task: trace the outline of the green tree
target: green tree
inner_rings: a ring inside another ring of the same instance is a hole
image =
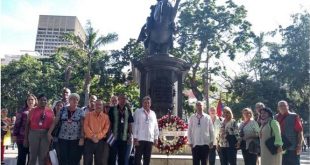
[[[89,97],[91,82],[92,76],[91,78],[92,62],[92,58],[95,58],[95,56],[99,56],[101,52],[99,48],[105,45],[115,41],[118,39],[118,35],[114,33],[110,33],[105,36],[99,36],[98,38],[98,31],[95,31],[91,24],[90,20],[87,24],[86,29],[86,40],[84,44],[77,35],[76,37],[73,33],[64,34],[64,38],[67,40],[71,41],[74,45],[75,46],[65,48],[69,51],[73,49],[73,51],[81,52],[86,55],[86,60],[87,66],[84,77],[84,84],[83,88],[84,98],[84,104],[87,105]]]
[[[32,93],[36,92],[36,88],[38,88],[39,81],[42,77],[42,73],[40,73],[42,65],[39,61],[27,55],[22,56],[20,60],[11,62],[10,65],[2,66],[1,71],[1,106],[9,108],[10,111],[17,111],[20,106],[24,104],[26,93]]]
[[[232,97],[228,104],[239,109],[250,106],[253,106],[256,102],[260,101],[265,103],[275,111],[276,111],[277,102],[284,99],[288,101],[292,110],[301,115],[304,120],[309,120],[309,107],[310,89],[309,70],[310,61],[309,57],[310,33],[310,15],[307,11],[302,13],[298,13],[292,16],[293,21],[292,24],[285,28],[281,26],[272,32],[268,32],[256,37],[255,44],[255,50],[253,58],[250,61],[250,65],[245,65],[245,70],[249,71],[254,70],[254,75],[247,73],[243,76],[236,77],[228,87]],[[282,37],[282,42],[268,42],[264,40],[265,35],[278,35]],[[251,75],[256,78],[252,80]]]
[[[50,100],[57,99],[58,96],[56,91],[60,91],[62,84],[61,78],[59,76],[60,71],[49,63],[48,64],[49,59],[37,59],[30,56],[26,54],[27,55],[23,55],[19,61],[13,61],[9,64],[1,67],[1,106],[6,107],[10,110],[10,114],[14,114],[24,103],[27,94],[32,93],[36,95],[43,93],[47,95]]]
[[[277,81],[281,83],[281,87],[286,89],[288,98],[290,99],[292,108],[302,115],[305,119],[309,119],[309,114],[310,82],[309,69],[310,61],[309,55],[310,53],[310,16],[309,12],[305,12],[296,14],[292,16],[293,24],[283,29],[280,25],[279,32],[283,39],[281,44],[273,49],[270,55],[270,57],[266,62],[270,67],[271,65],[269,72],[274,75]]]
[[[192,66],[190,71],[185,81],[186,87],[192,90],[198,100],[202,100],[206,95],[207,107],[209,106],[208,98],[211,81],[210,76],[212,74],[216,74],[223,69],[218,65],[210,65],[210,58],[219,58],[223,55],[228,55],[232,61],[235,57],[236,53],[241,52],[248,52],[251,48],[250,40],[253,35],[250,29],[251,25],[248,21],[245,20],[246,16],[246,11],[244,7],[236,5],[233,1],[229,0],[223,4],[219,4],[216,0],[210,0],[207,5],[203,1],[195,0],[192,1],[188,1],[181,4],[181,11],[177,25],[178,25],[177,47],[174,51],[175,55],[189,62]],[[203,80],[207,78],[207,82]]]
[[[254,105],[258,102],[262,102],[267,106],[271,108],[275,113],[277,109],[277,103],[279,100],[279,98],[283,99],[287,99],[286,96],[286,92],[284,89],[280,88],[280,83],[273,80],[262,80],[258,81],[251,78],[247,75],[242,75],[237,77],[232,81],[231,85],[227,87],[228,93],[231,93],[229,100],[226,100],[226,105],[231,107],[235,116],[239,118],[241,117],[241,112],[243,108],[249,107],[253,109],[255,108]]]

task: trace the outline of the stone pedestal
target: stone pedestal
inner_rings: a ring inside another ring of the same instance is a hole
[[[152,108],[157,115],[157,119],[168,113],[168,110],[171,110],[173,114],[182,117],[182,97],[183,81],[187,73],[190,68],[190,65],[184,61],[175,57],[170,56],[166,55],[156,55],[147,57],[140,61],[133,62],[135,78],[139,84],[140,88],[140,100],[145,96],[150,96],[152,99]]]

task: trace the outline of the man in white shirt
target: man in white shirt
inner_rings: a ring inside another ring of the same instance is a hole
[[[213,122],[214,132],[214,136],[213,145],[216,146],[217,146],[217,141],[219,140],[217,140],[219,133],[219,132],[221,125],[221,120],[217,115],[217,113],[215,107],[211,107],[209,110],[209,114],[211,118],[212,124]],[[215,150],[216,152],[216,147],[214,147],[209,150],[209,165],[215,165],[216,155]]]
[[[159,132],[157,120],[155,112],[150,109],[151,105],[151,97],[147,96],[143,98],[142,103],[142,108],[136,110],[134,114],[134,129],[133,127],[134,144],[136,149],[135,156],[135,165],[141,165],[141,160],[143,155],[143,165],[148,165],[150,164],[150,160],[152,149],[153,144],[157,144],[158,136],[159,136]]]
[[[190,147],[192,148],[193,164],[194,165],[206,165],[207,163],[208,156],[209,152],[209,149],[213,147],[214,135],[214,130],[212,122],[210,116],[203,112],[202,102],[197,102],[196,105],[196,113],[191,116],[189,120],[188,136]]]

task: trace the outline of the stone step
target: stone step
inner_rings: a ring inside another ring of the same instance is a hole
[[[170,156],[164,155],[157,155],[153,154],[151,157],[151,165],[192,165],[192,156],[190,155],[168,155]],[[240,165],[244,165],[243,159],[242,155],[238,154],[237,157],[237,164]],[[218,155],[216,158],[216,165],[220,165],[220,161]]]

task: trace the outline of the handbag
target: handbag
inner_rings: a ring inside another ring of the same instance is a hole
[[[259,155],[260,153],[260,142],[259,138],[257,138],[253,139],[249,144],[248,151],[250,153]]]
[[[49,147],[49,151],[47,155],[46,161],[46,165],[59,165],[59,162],[57,154],[55,147],[55,143],[56,142],[52,141]]]
[[[54,149],[52,150],[50,150],[49,153],[49,157],[51,164],[52,165],[59,165],[57,154],[56,150]]]
[[[62,124],[62,120],[61,119],[64,109],[61,109],[60,114],[60,118],[58,122],[54,128],[51,134],[53,137],[58,137],[61,129]]]
[[[275,140],[275,136],[272,136],[272,132],[271,121],[269,121],[269,125],[271,130],[270,133],[271,137],[266,140],[265,143],[266,146],[272,155],[278,154],[277,153],[278,146],[275,146],[274,144]]]
[[[227,142],[228,140],[229,147],[235,147],[237,143],[237,139],[235,135],[227,135],[226,138]]]

